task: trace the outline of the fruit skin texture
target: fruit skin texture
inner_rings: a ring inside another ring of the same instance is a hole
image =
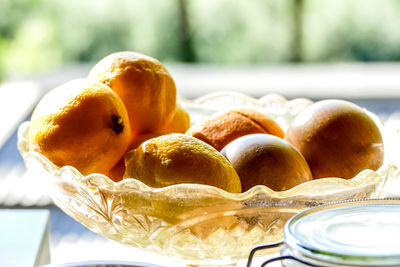
[[[158,131],[171,120],[174,114],[176,103],[176,87],[172,77],[163,65],[157,60],[148,56],[139,53],[128,51],[124,51],[111,54],[99,61],[89,72],[89,78],[97,80],[111,87],[121,98],[125,104],[129,117],[132,132],[138,134]]]
[[[129,144],[130,130],[128,117],[126,109],[121,99],[107,86],[99,82],[85,79],[77,79],[66,83],[48,92],[37,105],[32,115],[29,139],[31,147],[45,156],[53,163],[58,166],[70,165],[78,169],[82,174],[87,175],[95,172],[104,174],[115,165],[125,152]]]
[[[116,164],[116,165],[111,168],[106,174],[109,178],[115,182],[118,182],[123,180],[123,176],[125,171],[125,164],[124,157],[122,157]]]
[[[213,115],[200,123],[193,126],[186,132],[186,134],[197,138],[209,144],[219,151],[230,142],[244,135],[258,133],[265,133],[274,135],[282,138],[284,137],[284,133],[280,126],[270,117],[262,113],[255,110],[242,108],[244,109],[235,109]]]
[[[165,134],[172,133],[184,133],[190,126],[190,115],[177,103],[175,113],[171,121],[168,125],[164,126],[161,132],[156,132],[140,134],[131,134],[131,140],[129,145],[128,150],[136,149],[139,145],[148,140],[154,138],[158,137]],[[125,166],[124,157],[109,171],[108,175],[113,181],[117,182],[122,180],[125,170]]]
[[[290,144],[284,140],[275,136],[267,134],[250,134],[236,139],[223,148],[221,152],[230,162],[240,177],[243,192],[248,190],[254,186],[259,185],[264,185],[276,191],[281,191],[289,189],[299,184],[312,180],[311,172],[306,161],[299,151]]]
[[[240,180],[230,163],[220,153],[210,146],[203,142],[195,138],[182,134],[169,134],[154,138],[149,140],[141,144],[136,150],[132,150],[126,153],[125,160],[126,170],[123,178],[134,178],[139,180],[149,186],[158,188],[176,184],[189,183],[203,184],[218,187],[232,193],[237,193],[241,192],[241,187]]]
[[[118,162],[107,174],[107,176],[113,180],[114,182],[118,182],[122,180],[125,172],[125,164],[124,155]],[[136,149],[139,145],[148,140],[165,134],[161,133],[146,133],[148,134],[135,135],[131,140],[129,145],[127,151],[134,149]]]
[[[352,178],[364,169],[369,169],[376,170],[383,164],[384,154],[383,140],[379,128],[372,118],[362,109],[356,105],[347,101],[332,99],[317,102],[307,108],[297,116],[289,128],[286,134],[286,140],[298,148],[306,159],[312,172],[314,179],[326,177],[339,177],[347,179]]]
[[[176,103],[176,107],[174,115],[171,121],[166,125],[162,128],[160,132],[165,133],[185,133],[190,127],[190,116],[183,108],[183,107]]]
[[[163,135],[166,133],[161,133],[155,132],[153,133],[149,133],[132,136],[131,135],[131,140],[129,145],[128,147],[128,151],[134,149],[135,149],[139,146],[144,142],[150,139],[158,137]]]

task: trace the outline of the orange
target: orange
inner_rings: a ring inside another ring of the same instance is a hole
[[[175,112],[173,117],[171,121],[166,125],[160,131],[141,134],[138,134],[134,132],[131,133],[131,139],[130,144],[128,150],[136,148],[142,143],[147,140],[153,138],[160,136],[164,134],[173,133],[184,133],[190,126],[190,117],[188,113],[177,103]]]
[[[96,172],[105,173],[111,169],[125,153],[129,144],[130,134],[130,129],[127,111],[121,99],[107,86],[99,82],[86,79],[78,79],[66,83],[48,92],[38,103],[32,115],[29,137],[30,145],[37,151],[41,153],[57,166],[71,165],[85,175]]]
[[[299,184],[312,180],[312,175],[309,167],[305,159],[297,149],[285,140],[269,134],[250,134],[236,139],[223,148],[221,152],[229,161],[235,169],[240,178],[242,186],[242,190],[246,191],[257,185],[264,185],[276,191],[281,191],[289,189]]]
[[[384,144],[382,134],[374,119],[363,109],[355,104],[344,100],[334,99],[327,99],[316,102],[305,109],[296,117],[287,130],[286,140],[296,147],[302,154],[307,161],[311,170],[314,179],[329,177],[338,177],[348,179],[352,178],[365,169],[377,170],[384,163]]]
[[[282,138],[284,137],[284,132],[278,124],[271,118],[263,113],[250,109],[241,108],[219,113],[213,115],[201,122],[189,128],[186,134],[197,138],[211,145],[219,151],[223,149],[227,144],[239,137],[250,134],[261,133],[267,133]]]
[[[89,78],[97,80],[111,87],[121,98],[125,104],[127,109],[132,132],[136,134],[156,132],[171,120],[174,114],[176,103],[176,87],[173,79],[167,70],[158,60],[136,52],[125,51],[111,54],[99,61],[89,72]]]
[[[125,164],[124,157],[122,157],[117,163],[116,165],[109,170],[106,174],[109,178],[115,182],[117,182],[122,181],[125,170]]]
[[[118,182],[122,180],[124,175],[125,169],[125,164],[124,157],[122,157],[118,162],[107,174],[107,176],[113,180],[113,181]],[[130,145],[128,146],[128,150],[134,149],[138,147],[141,144],[149,139],[157,137],[164,134],[160,133],[146,133],[148,134],[144,134],[136,135],[131,137]]]
[[[164,126],[160,132],[169,133],[184,133],[189,129],[190,125],[190,116],[183,108],[183,107],[178,104],[177,103],[174,115],[172,119],[168,124]]]
[[[131,137],[130,146],[129,144],[128,150],[136,149],[139,145],[148,140],[165,134],[156,132],[154,133],[149,133],[136,135]]]
[[[216,150],[207,144],[193,137],[178,133],[160,136],[156,138],[150,139],[140,145],[137,149],[127,152],[125,156],[126,171],[123,178],[135,178],[152,187],[163,187],[176,184],[191,183],[210,185],[235,193],[241,192],[241,187],[240,180],[236,172],[226,158]]]

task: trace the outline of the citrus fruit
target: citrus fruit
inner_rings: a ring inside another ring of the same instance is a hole
[[[125,171],[125,164],[124,157],[122,157],[116,164],[116,165],[111,168],[106,174],[109,178],[115,182],[119,182],[119,181],[123,180],[123,176]]]
[[[162,128],[160,132],[167,133],[184,133],[189,129],[190,125],[190,115],[178,104],[176,104],[176,107],[174,115],[171,121],[166,125]]]
[[[148,140],[154,138],[155,138],[165,134],[164,133],[154,132],[155,133],[138,134],[140,135],[131,136],[131,140],[129,146],[128,145],[128,150],[136,149],[139,145]]]
[[[270,117],[262,113],[255,110],[242,108],[244,109],[237,109],[219,113],[213,115],[201,122],[189,128],[186,134],[197,138],[211,145],[219,151],[230,142],[237,138],[248,134],[261,133],[268,133],[282,138],[284,137],[284,133],[280,126]]]
[[[118,163],[107,173],[107,176],[113,180],[113,181],[118,182],[122,180],[124,175],[125,169],[125,161],[123,156]],[[131,140],[127,150],[135,149],[136,148],[141,144],[149,139],[157,137],[163,135],[162,133],[149,133],[145,134],[142,134],[131,136]]]
[[[33,149],[41,153],[57,166],[71,165],[85,175],[96,172],[105,173],[114,166],[126,151],[129,144],[130,134],[129,120],[126,109],[121,99],[107,86],[99,82],[86,79],[77,79],[66,83],[48,92],[38,103],[32,115],[29,137],[30,144]]]
[[[298,115],[288,129],[286,139],[298,149],[303,155],[307,161],[312,172],[314,179],[326,177],[338,177],[348,179],[352,178],[361,171],[365,169],[377,170],[383,164],[384,156],[384,150],[383,139],[379,128],[373,119],[360,107],[350,102],[343,100],[330,99],[317,102],[309,106]]]
[[[311,171],[305,159],[296,148],[286,141],[273,135],[265,134],[250,134],[236,139],[223,148],[221,152],[230,162],[235,169],[240,178],[242,186],[242,190],[245,191],[257,185],[264,185],[276,191],[281,191],[289,189],[304,182],[312,180]]]
[[[111,87],[121,98],[125,104],[127,109],[131,128],[133,134],[138,134],[158,131],[171,120],[174,114],[176,103],[176,87],[173,79],[165,67],[157,60],[153,58],[139,53],[128,51],[124,51],[111,54],[99,61],[89,72],[89,78],[97,80]]]
[[[212,147],[205,143],[193,137],[178,133],[165,135],[148,140],[140,145],[137,149],[127,152],[125,158],[126,171],[123,178],[135,178],[152,187],[163,187],[175,184],[190,183],[203,184],[218,187],[227,191],[237,193],[241,191],[241,184],[238,176],[228,160]]]

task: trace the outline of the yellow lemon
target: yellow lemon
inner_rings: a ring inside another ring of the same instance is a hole
[[[72,165],[85,175],[96,172],[105,173],[111,169],[125,153],[129,144],[130,136],[130,129],[127,111],[121,99],[107,86],[99,82],[86,79],[78,79],[66,83],[50,91],[38,103],[31,117],[31,126],[29,136],[31,146],[37,151],[41,153],[57,166]]]
[[[190,115],[185,111],[181,105],[177,104],[176,107],[174,115],[171,121],[166,125],[163,128],[160,132],[167,133],[185,133],[190,127]]]
[[[204,184],[218,187],[227,191],[236,193],[241,192],[241,187],[240,180],[236,172],[226,158],[211,146],[193,137],[182,134],[168,134],[148,140],[140,145],[137,149],[127,152],[125,159],[126,168],[124,178],[135,178],[152,187],[163,187],[175,184],[189,183]]]

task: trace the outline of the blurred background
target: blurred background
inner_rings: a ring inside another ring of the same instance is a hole
[[[123,50],[133,50],[155,57],[166,65],[177,66],[188,64],[196,66],[224,66],[229,70],[251,66],[278,66],[321,65],[360,63],[394,63],[400,60],[400,2],[396,0],[263,0],[241,1],[217,0],[122,0],[116,1],[76,0],[0,0],[0,81],[27,79],[42,74],[58,70],[66,72],[79,66],[82,73],[98,60],[110,53]],[[354,64],[355,68],[361,66]]]

